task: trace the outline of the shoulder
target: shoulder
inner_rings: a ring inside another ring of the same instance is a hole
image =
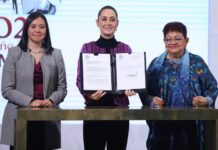
[[[127,44],[123,42],[119,41],[118,42],[117,49],[120,51],[124,52],[131,53],[132,51],[131,47]]]
[[[200,56],[196,54],[190,53],[189,51],[189,54],[190,58],[199,59],[203,60],[204,59]]]
[[[53,53],[52,51],[51,57],[55,58],[57,60],[63,59],[63,57],[61,49],[54,48]]]
[[[8,49],[8,56],[11,56],[18,59],[21,55],[22,51],[20,48],[21,47],[16,46],[18,47],[12,47]]]
[[[52,54],[57,55],[61,55],[62,53],[60,49],[54,48],[53,52],[52,53]]]
[[[83,47],[90,47],[94,45],[96,45],[95,42],[96,41],[92,41],[90,42],[85,43],[84,42]]]
[[[87,46],[95,44],[95,41],[89,41],[91,42],[87,42],[83,44],[83,45]]]
[[[158,58],[159,57],[156,57],[152,59],[150,63],[150,65],[156,64],[155,63]]]
[[[128,44],[121,41],[118,41],[118,44],[123,45],[128,45]]]
[[[54,47],[53,53],[55,54],[58,53],[56,54],[61,53],[61,49],[55,48]]]
[[[121,41],[118,41],[118,46],[122,46],[130,48],[131,47],[127,44]]]
[[[196,54],[190,53],[189,52],[190,62],[192,64],[196,64],[200,63],[203,64],[201,63],[205,64],[205,63],[204,59],[200,56]]]
[[[16,54],[21,52],[21,51],[20,47],[16,46],[17,47],[12,47],[8,49],[8,52]]]
[[[95,50],[97,46],[95,42],[96,41],[93,41],[85,43],[82,45],[81,52],[89,52],[93,50],[94,48]]]

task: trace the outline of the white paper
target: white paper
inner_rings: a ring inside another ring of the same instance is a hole
[[[110,55],[108,54],[98,54],[98,55],[82,53],[83,61],[83,89],[86,90],[112,90],[111,69],[110,60]]]
[[[136,53],[129,54],[125,53],[120,53],[116,54],[116,64],[117,82],[117,90],[136,89],[141,89],[146,88],[145,69],[145,60],[144,53],[142,52],[138,52]]]

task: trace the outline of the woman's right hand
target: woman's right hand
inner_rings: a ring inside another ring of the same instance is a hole
[[[90,100],[94,100],[97,101],[103,97],[106,93],[106,92],[102,90],[99,90],[94,93],[89,95],[88,97]]]

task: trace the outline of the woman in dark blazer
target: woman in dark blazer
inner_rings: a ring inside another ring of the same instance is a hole
[[[2,95],[8,102],[6,106],[3,118],[2,127],[1,143],[12,146],[9,148],[13,149],[14,143],[14,134],[16,114],[16,109],[19,107],[57,107],[64,99],[67,93],[66,87],[67,88],[65,68],[64,62],[61,51],[52,47],[48,24],[44,15],[36,12],[29,15],[24,25],[22,37],[17,47],[10,48],[4,65],[2,77]],[[60,148],[60,121],[38,121],[36,122],[28,122],[27,148],[33,150],[47,150]]]

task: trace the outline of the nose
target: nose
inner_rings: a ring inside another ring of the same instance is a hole
[[[110,24],[111,23],[109,19],[108,21],[107,19],[106,24]]]
[[[39,32],[40,31],[40,27],[38,27],[35,29]]]
[[[40,32],[40,30],[41,30],[39,26],[38,25],[35,29],[36,32]]]
[[[171,43],[174,44],[176,44],[177,43],[175,39],[172,39]]]

